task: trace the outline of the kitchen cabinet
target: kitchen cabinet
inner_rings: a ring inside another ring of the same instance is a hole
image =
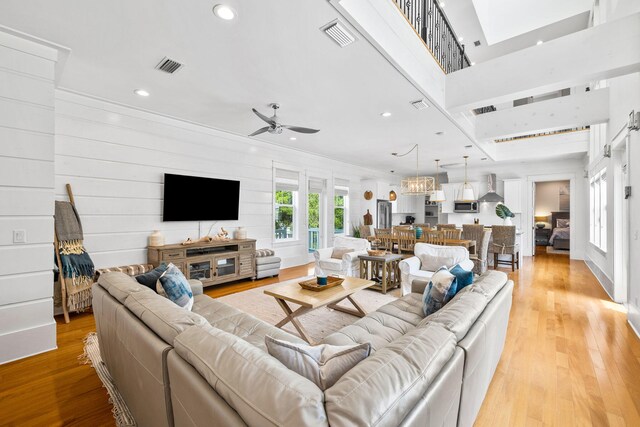
[[[514,213],[522,213],[523,209],[523,205],[522,201],[523,197],[523,179],[504,179],[504,204]]]
[[[392,202],[392,213],[405,214],[414,214],[415,216],[416,210],[416,202],[417,196],[411,196],[399,194],[398,193],[396,202]]]

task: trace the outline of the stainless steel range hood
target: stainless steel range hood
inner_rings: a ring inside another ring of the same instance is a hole
[[[487,178],[487,188],[488,192],[478,199],[479,202],[488,202],[495,203],[504,201],[504,198],[496,192],[496,185],[497,183],[495,174],[489,174]]]

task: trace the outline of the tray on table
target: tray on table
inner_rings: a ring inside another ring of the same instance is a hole
[[[344,280],[343,278],[332,276],[327,276],[327,285],[317,285],[317,278],[313,278],[299,283],[302,288],[305,289],[318,292],[338,286],[342,284]]]

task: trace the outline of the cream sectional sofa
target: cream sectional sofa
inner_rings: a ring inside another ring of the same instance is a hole
[[[462,291],[440,311],[425,318],[422,314],[421,294],[426,282],[414,281],[411,293],[385,306],[324,339],[328,344],[372,343],[372,355],[357,365],[324,392],[310,381],[287,368],[267,353],[264,338],[268,335],[298,343],[301,339],[205,295],[196,295],[192,313],[185,311],[122,273],[104,273],[93,287],[95,319],[102,357],[118,388],[140,426],[311,426],[400,425],[469,426],[473,424],[501,354],[507,327],[513,285],[504,273],[492,271]]]

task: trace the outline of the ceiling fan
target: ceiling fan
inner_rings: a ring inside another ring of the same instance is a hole
[[[253,112],[264,121],[270,125],[257,130],[248,136],[255,136],[267,132],[274,134],[281,134],[285,128],[286,129],[301,133],[311,134],[319,132],[320,130],[303,127],[280,124],[277,115],[277,111],[281,106],[276,103],[269,104],[273,111],[273,117],[268,117],[258,111],[254,108],[251,108]]]

